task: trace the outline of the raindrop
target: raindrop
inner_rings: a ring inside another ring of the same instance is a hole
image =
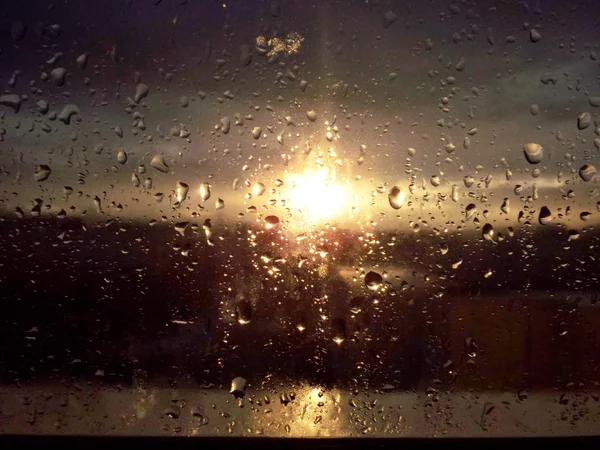
[[[57,86],[61,86],[65,83],[66,73],[66,69],[62,68],[63,67],[59,67],[54,69],[50,72],[50,76],[51,78]]]
[[[582,112],[577,118],[577,126],[579,130],[581,130],[585,129],[591,125],[592,121],[591,114],[588,112]]]
[[[482,236],[484,240],[494,242],[494,230],[492,225],[488,223],[483,226],[482,232]]]
[[[180,203],[184,201],[187,197],[187,195],[189,191],[189,187],[186,183],[178,181],[177,183],[176,192],[176,199],[178,203]]]
[[[249,324],[252,318],[252,306],[250,302],[246,300],[242,300],[237,304],[236,308],[237,320],[240,325],[245,325]]]
[[[35,169],[34,175],[35,181],[39,182],[44,181],[48,179],[52,171],[50,167],[47,165],[38,165]]]
[[[20,108],[21,102],[21,97],[15,94],[6,94],[0,96],[0,105],[12,107],[15,112],[18,112]]]
[[[264,193],[266,188],[264,184],[259,182],[257,182],[253,185],[252,194],[256,196],[262,196]]]
[[[163,173],[168,173],[169,171],[169,166],[166,165],[163,155],[159,154],[157,154],[152,158],[151,163],[151,167],[152,167],[159,171]]]
[[[318,116],[316,112],[317,111],[312,110],[308,110],[306,114],[307,118],[312,122],[315,122]]]
[[[204,182],[200,183],[199,190],[201,201],[205,202],[209,199],[211,195],[210,186],[208,183]]]
[[[100,214],[102,213],[102,209],[101,200],[98,196],[95,196],[93,200],[93,203],[97,213]]]
[[[336,318],[332,320],[332,339],[336,344],[341,345],[346,338],[346,322],[344,318]]]
[[[79,69],[83,70],[86,68],[88,60],[89,54],[87,53],[82,53],[76,60],[76,65],[77,65]]]
[[[137,174],[133,173],[132,172],[131,181],[134,187],[139,187],[141,183],[140,184],[140,180]]]
[[[453,185],[452,187],[451,198],[454,202],[458,202],[459,198],[459,186],[457,185]]]
[[[279,227],[280,221],[278,217],[274,215],[270,215],[265,217],[264,222],[265,220],[265,225],[267,230],[275,230]]]
[[[477,209],[475,204],[471,203],[467,205],[465,209],[465,217],[466,221],[470,221],[475,215],[477,213]]]
[[[146,85],[142,83],[141,83],[136,86],[136,90],[134,98],[135,103],[140,103],[140,101],[148,95],[149,91],[149,87]]]
[[[240,399],[238,398],[243,398],[245,394],[245,390],[247,382],[246,378],[240,377],[235,377],[232,381],[231,385],[230,392],[235,398]]]
[[[469,188],[473,185],[475,181],[473,177],[469,175],[465,175],[463,179],[465,187],[468,188]]]
[[[530,114],[534,115],[538,115],[539,113],[539,106],[536,104],[531,104],[529,108]]]
[[[590,164],[584,164],[579,170],[579,174],[582,180],[586,182],[590,181],[595,175],[596,175],[597,171],[594,165]]]
[[[535,29],[533,27],[530,31],[530,38],[531,42],[536,43],[540,41],[542,37],[541,36],[539,32]]]
[[[503,213],[508,215],[509,213],[510,205],[510,201],[508,198],[504,198],[503,202],[501,206],[501,210]]]
[[[221,130],[224,134],[228,134],[230,130],[231,125],[231,121],[229,117],[225,116],[226,117],[221,118],[220,123],[221,121]]]
[[[538,220],[541,225],[546,225],[550,223],[551,219],[551,212],[548,207],[544,206],[543,205],[540,209]]]
[[[79,108],[74,104],[66,104],[58,116],[58,119],[67,125],[70,124],[71,119],[73,115],[78,115],[80,112]],[[47,112],[48,108],[47,102],[45,106]]]
[[[127,156],[126,152],[122,149],[120,149],[117,155],[117,161],[121,164],[125,164],[127,160]]]
[[[431,176],[431,183],[434,187],[438,187],[441,183],[440,177],[438,175],[435,175]]]
[[[390,190],[388,196],[389,202],[391,207],[396,210],[400,209],[405,200],[406,194],[404,191],[397,186],[393,186]]]
[[[591,213],[587,211],[584,211],[580,213],[580,218],[582,221],[586,221],[590,220],[592,215]]]
[[[382,286],[383,280],[382,276],[379,273],[371,271],[365,275],[364,282],[365,286],[370,290],[375,291],[379,290]]]
[[[543,148],[541,145],[534,143],[528,143],[523,145],[524,154],[527,160],[531,164],[539,164],[543,159]]]
[[[216,210],[220,210],[224,208],[224,201],[220,198],[218,198],[215,203],[215,206]]]

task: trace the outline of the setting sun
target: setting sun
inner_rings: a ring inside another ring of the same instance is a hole
[[[288,205],[293,212],[300,212],[302,218],[307,221],[314,222],[331,218],[342,211],[347,205],[350,198],[350,193],[347,187],[335,181],[335,174],[331,174],[327,168],[324,167],[317,170],[306,170],[303,174],[289,175],[289,181],[291,184]]]

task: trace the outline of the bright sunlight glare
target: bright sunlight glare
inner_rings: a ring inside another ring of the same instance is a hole
[[[294,211],[300,211],[304,220],[311,222],[316,222],[329,219],[340,213],[347,207],[351,197],[351,193],[347,187],[335,181],[335,174],[331,174],[327,167],[322,167],[316,170],[307,170],[302,174],[293,174],[289,176],[290,187],[288,206]]]

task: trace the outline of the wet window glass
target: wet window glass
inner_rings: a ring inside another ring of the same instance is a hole
[[[327,437],[578,435],[598,432],[600,387],[600,103],[598,1],[554,1],[228,0],[216,1],[168,0],[62,1],[23,0],[4,4],[0,24],[0,432],[14,434]]]

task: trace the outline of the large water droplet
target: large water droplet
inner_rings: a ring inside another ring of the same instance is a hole
[[[279,227],[280,221],[278,217],[274,215],[270,215],[265,217],[264,222],[265,220],[265,225],[267,230],[275,230]]]
[[[346,338],[346,322],[344,318],[336,318],[332,320],[332,339],[336,344],[341,345]]]
[[[501,210],[503,213],[508,215],[509,214],[510,206],[510,201],[508,198],[504,198],[503,202],[501,206]]]
[[[256,196],[262,196],[264,193],[266,188],[264,184],[259,182],[257,182],[253,185],[252,194]]]
[[[383,280],[382,276],[378,273],[373,271],[369,271],[365,276],[364,281],[365,286],[370,290],[375,291],[379,290],[382,286]]]
[[[482,232],[482,236],[484,240],[488,241],[495,242],[493,238],[495,233],[492,225],[488,223],[483,226]]]
[[[577,126],[579,130],[582,130],[590,126],[592,122],[592,118],[590,113],[588,112],[582,112],[577,118]]]
[[[135,103],[140,103],[140,101],[148,95],[149,91],[149,90],[148,86],[142,83],[141,83],[136,86],[136,90],[134,98]]]
[[[316,112],[317,111],[312,110],[308,110],[306,114],[307,118],[312,122],[315,122],[318,116]]]
[[[536,143],[528,143],[523,145],[524,154],[527,160],[530,164],[539,164],[543,159],[543,147]]]
[[[463,179],[465,187],[468,188],[469,188],[473,185],[475,180],[474,179],[472,176],[468,175],[465,175]]]
[[[441,183],[441,180],[439,176],[438,175],[434,175],[432,176],[431,177],[431,183],[434,187],[438,187]]]
[[[35,169],[34,176],[36,181],[39,182],[44,181],[48,179],[52,171],[50,167],[47,165],[37,165]]]
[[[201,199],[201,201],[205,202],[209,199],[211,195],[210,186],[207,182],[201,182],[199,188],[199,192]]]
[[[121,164],[125,164],[127,160],[127,156],[126,152],[122,149],[120,149],[117,155],[117,161]]]
[[[179,203],[183,202],[187,197],[187,195],[189,191],[189,187],[186,183],[180,182],[177,183],[176,192],[176,201]]]
[[[586,182],[590,181],[595,175],[596,175],[597,171],[594,165],[590,164],[584,164],[579,170],[579,174],[582,180]]]
[[[252,318],[252,306],[250,302],[246,300],[242,300],[237,304],[236,309],[237,320],[240,325],[245,325],[249,324]]]
[[[163,173],[168,173],[169,171],[169,166],[165,163],[163,155],[159,154],[157,154],[152,158],[151,163],[151,167],[152,167],[159,171]]]
[[[220,198],[218,198],[215,203],[215,206],[216,210],[220,210],[224,208],[225,205],[223,200]]]
[[[470,221],[474,216],[477,212],[477,209],[475,204],[471,203],[467,205],[465,209],[465,217],[466,221]]]
[[[231,385],[230,392],[236,398],[243,398],[245,394],[245,390],[247,382],[246,378],[240,377],[235,377],[232,381]]]
[[[541,225],[546,225],[550,223],[551,219],[551,212],[548,207],[544,206],[543,205],[540,209],[538,220]]]
[[[400,209],[404,202],[406,195],[404,191],[397,186],[393,186],[390,190],[388,196],[389,202],[391,207],[396,210]]]

